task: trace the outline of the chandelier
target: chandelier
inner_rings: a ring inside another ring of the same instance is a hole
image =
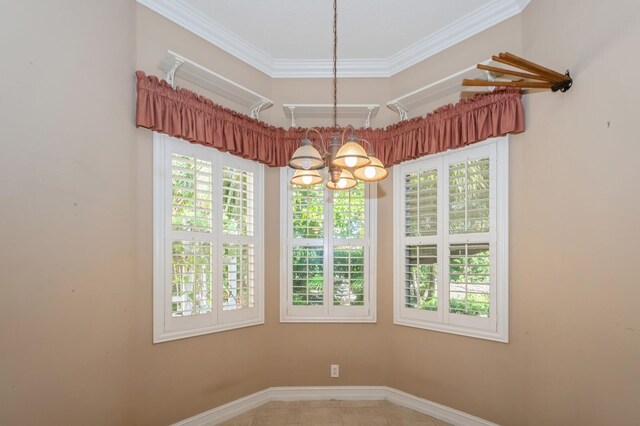
[[[376,158],[371,144],[367,141],[357,137],[353,126],[349,125],[341,132],[337,131],[333,133],[327,151],[324,150],[324,140],[321,133],[315,128],[307,129],[298,149],[294,153],[289,162],[289,166],[296,170],[290,182],[295,185],[310,186],[320,184],[325,180],[318,170],[328,167],[329,174],[326,187],[332,190],[347,190],[357,185],[357,181],[374,182],[384,179],[388,174],[380,160]],[[339,130],[337,122],[337,0],[333,0],[333,6],[334,12],[333,29],[333,128]],[[318,135],[322,143],[320,147],[322,153],[315,147],[309,136],[310,130]],[[363,144],[367,146],[366,151]]]

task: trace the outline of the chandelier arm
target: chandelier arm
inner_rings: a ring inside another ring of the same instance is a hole
[[[341,137],[342,143],[343,145],[344,143],[344,138],[347,131],[350,130],[352,135],[355,134],[355,128],[350,124],[346,126],[342,133],[342,139]]]
[[[327,152],[325,148],[325,144],[324,139],[320,131],[315,128],[311,127],[313,128],[307,128],[305,132],[305,139],[309,139],[308,136],[309,131],[313,131],[313,132],[317,133],[321,140],[322,144],[320,147],[321,149],[318,150],[324,158],[325,155],[326,157]],[[312,146],[314,146],[313,141],[310,142],[312,142]]]
[[[358,141],[366,143],[369,149],[367,153],[369,156],[374,155],[374,152],[372,144],[367,140],[358,138]]]

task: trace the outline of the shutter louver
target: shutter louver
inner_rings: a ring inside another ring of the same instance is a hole
[[[222,191],[223,193],[223,230],[225,234],[231,235],[254,236],[254,190],[253,173],[229,167],[223,167]]]
[[[255,261],[254,248],[253,244],[241,244],[225,243],[223,246],[223,257],[222,261],[223,269],[223,310],[235,310],[254,307],[255,285]]]
[[[292,189],[292,210],[293,232],[293,238],[298,238],[319,239],[323,238],[324,208],[324,194],[322,186],[318,185],[311,187],[296,186],[294,185]]]
[[[213,229],[212,184],[212,162],[177,153],[173,153],[171,161],[172,189],[172,211],[171,216],[172,230],[177,231],[202,232],[211,233]]]
[[[294,246],[292,256],[292,272],[293,278],[292,287],[293,305],[322,305],[324,297],[324,271],[323,246]]]
[[[405,219],[405,236],[412,237],[433,235],[437,235],[437,169],[430,170],[418,171],[405,175],[404,185],[405,203],[404,215]]]
[[[364,303],[364,261],[365,257],[364,252],[364,246],[335,246],[333,256],[333,276],[334,282],[333,287],[334,295],[333,297],[334,305],[345,306],[362,306]]]
[[[343,191],[337,191],[333,193],[334,198],[333,202],[334,228],[334,238],[338,239],[357,238],[363,238],[365,233],[365,190],[363,182],[359,182],[354,188]]]
[[[172,317],[178,317],[210,313],[212,302],[211,295],[212,259],[212,248],[210,243],[197,241],[172,241]]]
[[[473,316],[489,317],[490,289],[490,259],[488,242],[479,244],[454,244],[450,245],[449,266],[449,281],[450,309],[451,313]]]
[[[437,245],[406,245],[405,250],[405,306],[409,308],[436,311],[438,310],[437,301],[438,257],[437,258]]]
[[[449,166],[449,232],[453,234],[460,233],[472,233],[489,232],[490,198],[490,164],[489,157],[456,163]]]

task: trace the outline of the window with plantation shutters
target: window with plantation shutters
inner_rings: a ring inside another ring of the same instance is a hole
[[[281,260],[281,320],[297,322],[375,322],[375,297],[374,278],[370,264],[375,261],[375,250],[371,230],[375,225],[375,186],[360,183],[350,190],[331,191],[320,185],[308,187],[289,184],[292,173],[289,169],[283,169],[281,192],[281,231],[286,234],[286,240],[282,247]]]
[[[263,210],[262,165],[238,158],[207,148],[154,133],[154,343],[263,323]]]
[[[508,210],[508,142],[505,136],[466,148],[435,155],[394,166],[394,322],[398,324],[506,342],[508,338]]]

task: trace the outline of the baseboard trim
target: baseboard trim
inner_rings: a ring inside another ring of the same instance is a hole
[[[418,397],[396,389],[384,386],[307,386],[305,387],[271,387],[231,402],[174,424],[174,426],[213,426],[266,403],[270,401],[335,399],[344,400],[387,400],[393,403],[439,419],[457,426],[497,426],[496,424],[486,420],[446,406]]]

